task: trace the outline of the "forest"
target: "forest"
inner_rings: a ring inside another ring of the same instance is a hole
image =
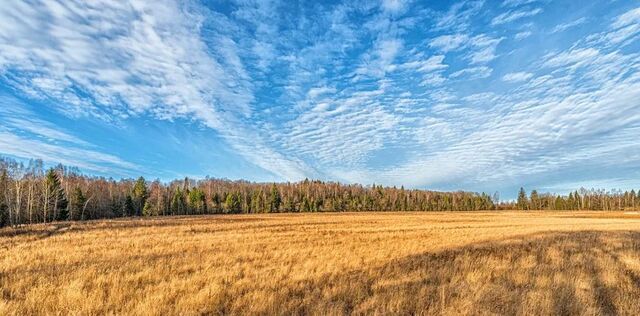
[[[137,179],[115,179],[85,175],[76,168],[60,165],[46,169],[42,160],[30,160],[26,163],[6,157],[0,157],[0,226],[71,220],[83,220],[137,216],[301,212],[386,211],[467,211],[490,210],[618,210],[637,208],[640,204],[640,192],[592,190],[581,189],[566,196],[549,193],[538,193],[535,189],[529,194],[521,187],[517,201],[499,201],[498,193],[492,194],[459,191],[449,192],[409,189],[376,185],[345,184],[306,179],[300,182],[272,183],[260,183],[210,178],[199,180],[185,178],[165,183],[158,180],[148,181],[141,177]]]

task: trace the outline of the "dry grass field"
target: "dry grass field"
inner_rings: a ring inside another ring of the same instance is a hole
[[[353,213],[214,216],[112,220],[44,225],[0,230],[0,315],[65,314],[131,314],[135,315],[200,314],[596,314],[620,314],[637,315],[640,311],[640,215],[635,213],[494,212],[490,213]]]

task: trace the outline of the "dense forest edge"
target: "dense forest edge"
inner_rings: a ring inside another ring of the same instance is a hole
[[[260,183],[209,178],[203,180],[183,179],[164,183],[158,180],[148,181],[143,178],[115,180],[111,178],[84,175],[78,169],[61,165],[45,170],[42,160],[31,160],[26,164],[7,157],[0,157],[0,227],[56,221],[101,219],[118,217],[143,216],[298,212],[390,211],[468,211],[491,210],[618,210],[637,209],[640,205],[640,191],[611,191],[582,189],[563,195],[533,191],[529,194],[521,187],[516,201],[500,201],[498,193],[492,194],[459,191],[446,192],[388,187],[373,184],[368,186],[311,180],[289,183]]]

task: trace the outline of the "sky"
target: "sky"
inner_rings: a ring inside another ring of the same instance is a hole
[[[289,0],[179,1],[74,1],[9,1],[0,6],[0,154],[18,159],[39,158],[49,164],[60,163],[78,167],[85,173],[102,176],[172,179],[213,177],[257,181],[294,181],[310,178],[347,183],[395,185],[421,189],[499,192],[504,197],[514,197],[519,187],[563,193],[577,188],[638,189],[640,185],[640,1],[509,0],[497,1],[297,1]]]

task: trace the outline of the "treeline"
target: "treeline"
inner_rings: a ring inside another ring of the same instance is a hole
[[[523,210],[599,210],[603,211],[620,210],[636,210],[640,208],[640,189],[637,193],[635,190],[627,191],[616,190],[610,191],[591,189],[589,190],[582,188],[566,195],[560,195],[548,193],[538,193],[537,190],[532,190],[528,196],[524,188],[520,188],[517,200],[512,203],[501,203],[499,208],[505,208]]]
[[[640,208],[640,192],[628,191],[578,190],[567,195],[539,194],[535,189],[528,195],[522,187],[516,201],[499,202],[498,193],[491,196],[485,193],[414,190],[376,185],[365,186],[357,184],[346,185],[338,183],[306,180],[294,183],[258,183],[207,178],[203,180],[184,179],[165,183],[158,180],[148,182],[144,178],[115,180],[110,178],[83,175],[78,169],[59,165],[54,168],[45,169],[42,160],[32,160],[25,164],[9,158],[0,157],[0,226],[70,220],[81,220],[135,216],[146,216],[247,213],[308,212],[376,211],[468,211],[505,209],[534,210],[615,210],[636,209]]]
[[[44,223],[52,221],[110,218],[128,216],[144,216],[239,213],[315,212],[368,211],[466,211],[495,209],[496,198],[483,193],[457,192],[440,192],[378,186],[346,185],[338,183],[306,180],[294,183],[258,183],[207,178],[199,181],[186,179],[163,183],[158,180],[148,182],[144,178],[116,180],[109,178],[82,175],[77,168],[68,168],[62,165],[46,170],[41,160],[32,160],[26,164],[7,158],[0,158],[0,225],[15,225],[29,223]]]

